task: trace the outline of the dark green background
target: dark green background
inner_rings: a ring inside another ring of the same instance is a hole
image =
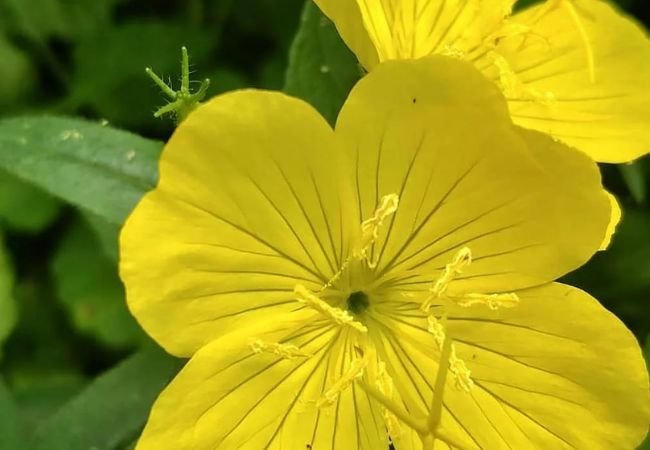
[[[282,89],[311,101],[332,122],[347,92],[361,72],[331,26],[320,27],[321,16],[313,7],[306,11],[298,34],[303,0],[0,0],[0,450],[38,449],[47,450],[118,450],[132,448],[153,398],[182,363],[166,356],[143,334],[127,312],[116,268],[118,226],[139,195],[156,182],[155,160],[162,143],[174,129],[172,121],[153,119],[152,112],[165,101],[143,70],[146,65],[177,83],[181,45],[189,46],[195,79],[211,78],[210,95],[242,87]],[[590,292],[617,314],[644,343],[650,332],[650,207],[648,197],[650,157],[630,166],[602,166],[606,185],[618,196],[624,208],[624,219],[610,251],[601,254],[565,280]],[[620,6],[648,25],[650,8],[645,0],[620,0]],[[46,114],[91,118],[92,123],[69,122],[63,119],[18,118]],[[93,160],[88,135],[103,144],[101,161]],[[137,149],[137,158],[129,166],[115,156],[126,149]],[[82,129],[86,142],[76,141],[68,129]],[[114,132],[112,126],[129,130],[151,140]],[[50,138],[56,134],[64,143],[54,149]],[[331,69],[325,74],[320,69],[324,64]]]

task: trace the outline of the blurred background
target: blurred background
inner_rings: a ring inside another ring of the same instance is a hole
[[[29,114],[73,115],[101,121],[164,142],[173,130],[173,121],[154,119],[151,113],[165,102],[160,92],[143,72],[146,65],[177,84],[181,44],[189,47],[195,79],[211,78],[210,96],[240,87],[284,88],[289,52],[300,21],[304,0],[0,0],[0,118]],[[151,345],[125,309],[123,289],[117,275],[117,230],[91,214],[60,201],[30,183],[0,171],[0,381],[0,422],[4,422],[2,400],[10,397],[14,419],[19,422],[22,436],[30,436],[50,417],[74,399],[87,386],[143,346]],[[610,249],[564,280],[590,292],[623,320],[647,349],[650,330],[650,157],[628,166],[602,166],[607,187],[617,195],[624,209],[624,219]],[[619,0],[619,6],[649,26],[650,6],[647,0]],[[132,433],[109,448],[129,448],[138,430]],[[0,450],[4,450],[2,432],[0,424]]]

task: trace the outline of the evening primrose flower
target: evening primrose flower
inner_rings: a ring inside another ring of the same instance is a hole
[[[584,263],[598,248],[607,232],[611,205],[592,160],[538,132],[514,127],[499,91],[468,64],[444,56],[418,60],[385,62],[355,86],[342,110],[334,131],[308,104],[279,93],[250,90],[224,94],[197,108],[178,128],[161,156],[159,185],[143,199],[127,222],[121,236],[121,270],[131,310],[147,332],[171,354],[192,358],[156,401],[137,450],[292,449],[386,449],[391,440],[397,449],[633,449],[645,435],[650,415],[647,372],[637,342],[620,322],[583,291],[551,281]]]
[[[392,59],[419,58],[434,54],[450,55],[471,62],[502,89],[514,121],[517,125],[547,133],[587,153],[598,161],[619,163],[632,160],[650,151],[650,91],[646,85],[650,75],[650,43],[644,30],[631,19],[624,16],[607,2],[599,0],[549,0],[514,14],[511,9],[517,0],[315,0],[325,14],[333,20],[346,43],[354,51],[365,68],[371,71],[379,62]]]

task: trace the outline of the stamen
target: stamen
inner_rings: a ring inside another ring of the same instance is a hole
[[[340,278],[348,267],[350,263],[351,259],[347,258],[343,263],[337,272],[322,286],[318,292],[320,293],[333,286],[336,281]]]
[[[397,210],[399,199],[398,194],[392,194],[382,197],[379,205],[374,214],[371,218],[364,221],[361,225],[361,235],[359,247],[354,251],[354,256],[360,260],[365,259],[369,267],[374,268],[378,262],[369,260],[368,252],[378,237],[379,230],[385,219],[391,215]]]
[[[335,403],[340,393],[349,387],[355,380],[359,379],[363,376],[364,370],[368,364],[368,358],[365,354],[363,357],[355,358],[347,371],[327,389],[323,395],[317,400],[316,405],[319,408],[330,406]]]
[[[546,106],[551,106],[555,104],[556,98],[552,92],[548,91],[542,92],[524,84],[511,67],[506,58],[495,51],[489,52],[492,57],[493,61],[499,72],[499,82],[506,97],[534,101]]]
[[[455,346],[452,344],[449,359],[449,370],[454,376],[457,388],[466,392],[470,392],[474,385],[473,381],[471,378],[471,371],[468,369],[463,360],[459,359],[456,354]]]
[[[376,384],[379,391],[388,398],[392,398],[393,394],[393,381],[389,374],[387,373],[385,363],[381,360],[378,364],[378,370]],[[402,434],[401,426],[398,419],[393,412],[391,412],[388,408],[384,407],[384,412],[383,414],[386,426],[390,436],[393,441],[401,439]]]
[[[441,351],[438,370],[434,386],[432,403],[429,412],[429,416],[427,422],[429,432],[435,434],[438,428],[442,416],[443,400],[447,377],[450,367],[450,357],[452,349],[452,340],[447,336],[444,340]]]
[[[249,346],[254,353],[272,353],[290,360],[296,357],[311,357],[312,355],[291,344],[270,343],[257,339],[250,341]]]
[[[392,413],[388,409],[384,408],[384,421],[390,437],[392,442],[397,442],[401,439],[402,435],[402,430],[401,425],[397,417]]]
[[[352,315],[347,311],[331,306],[327,303],[312,293],[302,285],[297,285],[294,290],[297,300],[317,311],[330,320],[335,323],[342,326],[349,326],[360,332],[365,333],[367,332],[367,328],[361,323],[356,321]]]
[[[471,293],[467,294],[460,298],[454,298],[453,301],[461,307],[470,307],[476,305],[486,305],[492,310],[496,310],[500,308],[510,308],[518,306],[520,302],[519,297],[514,293],[485,294]]]
[[[466,247],[462,247],[457,253],[452,262],[446,265],[442,275],[438,278],[430,290],[430,294],[421,306],[421,310],[426,313],[428,313],[432,303],[435,299],[442,297],[455,277],[459,274],[471,263],[472,257],[470,249]]]
[[[446,335],[445,332],[444,327],[437,318],[433,315],[429,315],[427,318],[428,325],[427,329],[434,337],[434,339],[438,347],[442,350]]]
[[[457,357],[454,345],[448,339],[445,329],[447,317],[443,315],[442,320],[438,320],[434,315],[427,316],[428,325],[427,330],[432,334],[437,345],[441,352],[440,360],[441,368],[438,370],[448,370],[442,367],[446,362],[449,370],[455,378],[457,387],[468,392],[474,384],[470,377],[471,373],[462,360]],[[449,349],[445,349],[448,343]]]
[[[456,59],[463,60],[467,58],[466,52],[454,46],[449,44],[445,44],[440,51],[439,54]]]

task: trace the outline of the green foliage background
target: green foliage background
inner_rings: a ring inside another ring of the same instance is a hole
[[[311,5],[299,0],[0,0],[0,450],[117,450],[132,449],[154,398],[183,363],[164,354],[144,335],[126,309],[123,290],[117,275],[117,238],[119,226],[142,194],[156,183],[156,161],[164,141],[174,129],[170,121],[153,119],[152,113],[164,100],[142,69],[147,65],[177,83],[181,45],[188,45],[197,79],[211,77],[210,95],[242,87],[280,89],[310,101],[333,123],[344,98],[361,71],[329,22]],[[624,219],[610,251],[597,255],[588,265],[567,277],[568,282],[588,290],[613,311],[645,342],[650,334],[650,158],[628,166],[602,166],[606,184],[618,196],[624,208]],[[620,6],[650,26],[650,7],[645,0],[619,0]],[[520,6],[534,2],[522,0]]]

